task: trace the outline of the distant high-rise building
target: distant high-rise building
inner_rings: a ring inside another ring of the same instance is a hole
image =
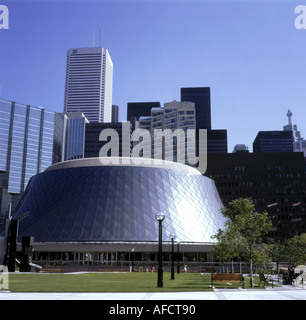
[[[160,102],[129,102],[127,105],[127,121],[130,121],[132,124],[132,128],[133,132],[135,130],[137,126],[137,122],[138,122],[140,117],[147,116],[151,116],[151,109],[154,108],[160,108],[161,106]]]
[[[279,152],[293,152],[293,131],[259,131],[253,143],[253,153]]]
[[[293,151],[296,152],[303,152],[304,154],[305,159],[306,157],[306,140],[299,140],[295,142],[294,141],[293,147]]]
[[[283,125],[283,130],[286,131],[292,131],[293,133],[293,137],[294,141],[292,142],[301,141],[304,139],[301,136],[300,130],[299,132],[297,129],[297,125],[292,125],[292,119],[291,119],[293,114],[289,109],[287,113],[288,120],[288,124],[284,126]]]
[[[75,113],[69,113],[63,114],[65,113],[57,114],[63,119],[62,138],[62,159],[56,162],[71,160],[74,159],[84,158],[85,140],[85,125],[89,122],[83,113],[73,112]]]
[[[218,129],[214,130],[207,130],[207,153],[226,153],[228,152],[227,135],[227,130],[223,129]]]
[[[116,123],[114,122],[119,122],[119,106],[117,105],[112,105],[112,121],[110,122]]]
[[[192,87],[190,88],[181,88],[181,101],[189,101],[195,103],[196,117],[196,127],[197,131],[196,142],[196,149],[199,150],[199,142],[198,129],[207,129],[207,153],[227,153],[227,130],[223,129],[211,130],[211,100],[210,87]]]
[[[177,150],[184,148],[185,158],[185,164],[187,159],[187,147],[186,149],[187,133],[186,135],[188,129],[195,129],[196,124],[195,120],[196,114],[194,103],[190,102],[184,102],[172,101],[172,102],[164,104],[164,108],[151,108],[151,117],[141,117],[139,120],[139,128],[149,130],[152,138],[152,145],[147,145],[147,150],[151,150],[151,157],[157,159],[163,159],[177,161]],[[173,131],[177,129],[182,129],[185,135],[185,139],[180,140],[176,139],[167,140],[163,141],[163,139],[156,136],[154,131],[158,129],[164,130],[169,129]],[[189,153],[195,155],[195,143],[193,144],[188,144]],[[177,141],[182,141],[180,146]]]
[[[287,152],[260,153],[238,152],[237,153],[219,154],[207,154],[207,168],[205,175],[214,180],[215,184],[224,206],[226,206],[232,201],[238,198],[252,198],[255,208],[259,212],[266,211],[273,225],[266,237],[270,240],[284,240],[289,238],[306,232],[306,200],[305,196],[306,188],[306,182],[304,166],[304,158],[301,153]]]
[[[119,139],[119,156],[128,156],[124,153],[130,154],[131,150],[131,136],[132,132],[131,123],[126,122],[104,123],[95,123],[91,122],[86,124],[85,145],[84,157],[87,158],[95,157],[99,157],[99,154],[102,147],[108,143],[108,141],[100,141],[100,135],[103,130],[108,129],[112,129],[116,131],[118,135]],[[108,154],[107,157],[113,156],[112,154]],[[124,124],[126,124],[126,128],[123,128]],[[123,147],[125,148],[122,154]],[[126,129],[126,133],[124,130]]]
[[[181,101],[189,101],[195,103],[196,117],[196,123],[197,129],[211,129],[211,104],[210,87],[192,87],[190,88],[181,88]]]
[[[234,146],[233,153],[245,152],[248,153],[249,151],[248,146],[247,146],[244,144],[237,144]]]
[[[306,157],[306,140],[301,137],[301,134],[299,130],[298,132],[297,125],[292,125],[292,116],[293,114],[289,109],[287,113],[288,120],[288,124],[284,126],[283,125],[283,130],[286,131],[292,131],[293,135],[293,151],[296,152],[302,152],[304,153],[304,157]]]
[[[92,47],[90,48],[75,48],[67,50],[67,60],[66,77],[65,90],[64,113],[75,112],[82,112],[90,122],[111,122],[112,106],[113,67],[113,64],[110,56],[108,50],[101,47]]]

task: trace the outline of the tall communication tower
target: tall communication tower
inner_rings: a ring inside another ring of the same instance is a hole
[[[288,124],[291,125],[292,125],[292,123],[291,118],[293,114],[290,110],[290,108],[287,113],[288,120]]]

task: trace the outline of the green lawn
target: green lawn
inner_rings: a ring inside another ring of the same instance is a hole
[[[175,274],[175,280],[170,280],[170,273],[164,271],[164,284],[163,288],[157,288],[157,273],[146,272],[136,273],[93,273],[71,274],[28,274],[20,273],[9,274],[9,290],[12,292],[160,292],[183,291],[212,291],[210,284],[210,274],[202,275],[198,273],[185,273]],[[240,283],[231,285],[224,283],[213,283],[216,288],[234,288],[241,287]],[[249,279],[245,280],[245,288],[249,288]]]

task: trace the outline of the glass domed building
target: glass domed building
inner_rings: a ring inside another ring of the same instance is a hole
[[[158,249],[158,223],[155,216],[161,212],[166,216],[162,224],[165,256],[165,261],[171,250],[171,235],[175,235],[175,243],[180,243],[181,260],[193,262],[207,260],[215,240],[211,237],[224,227],[225,219],[220,212],[222,204],[213,181],[201,175],[195,168],[177,163],[161,160],[138,158],[87,158],[57,163],[32,178],[13,218],[18,219],[28,212],[28,216],[20,221],[18,234],[20,242],[22,236],[34,236],[35,261],[42,264],[46,261],[59,261],[63,264],[123,265],[131,261],[131,251],[135,252],[135,261],[155,262]]]

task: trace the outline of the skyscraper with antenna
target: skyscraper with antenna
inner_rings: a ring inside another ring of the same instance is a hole
[[[113,65],[108,50],[100,46],[95,48],[94,46],[85,48],[73,48],[68,50],[67,53],[66,79],[65,84],[64,113],[73,112],[83,112],[90,122],[111,122],[112,108]]]
[[[291,131],[293,132],[293,136],[294,142],[303,140],[303,137],[302,139],[300,131],[297,130],[297,125],[292,125],[292,118],[293,114],[290,109],[289,109],[287,113],[288,120],[288,124],[284,126],[283,125],[283,130],[286,131]]]
[[[303,152],[304,154],[305,159],[306,157],[306,142],[301,135],[300,131],[297,130],[297,125],[292,125],[292,118],[293,114],[289,109],[287,113],[288,120],[288,124],[283,127],[284,129],[284,131],[292,131],[293,133],[293,151],[296,152]]]

